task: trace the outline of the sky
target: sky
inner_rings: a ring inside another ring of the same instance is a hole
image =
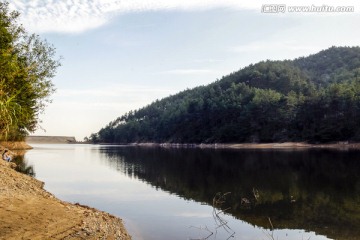
[[[231,73],[251,64],[264,60],[278,60],[291,59],[316,53],[332,46],[360,46],[360,2],[352,0],[335,1],[307,0],[296,3],[290,0],[254,0],[245,2],[240,0],[11,0],[10,5],[11,9],[19,11],[21,15],[19,21],[29,33],[37,34],[56,48],[57,58],[61,58],[61,66],[52,80],[57,90],[51,97],[52,101],[40,117],[40,128],[31,135],[64,136],[74,136],[80,141],[98,131],[109,123],[127,112],[141,108],[157,100],[197,86],[209,84]]]

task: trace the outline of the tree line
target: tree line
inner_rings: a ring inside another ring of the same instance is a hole
[[[49,97],[55,90],[54,86],[51,80],[54,76],[57,68],[60,64],[59,60],[55,59],[55,48],[37,35],[28,33],[18,22],[19,12],[9,10],[8,2],[0,1],[0,140],[23,140],[25,136],[34,131],[39,125],[39,115],[50,101]]]
[[[154,102],[140,109],[126,113],[108,124],[98,132],[91,135],[90,140],[94,142],[119,143],[144,142],[203,143],[259,142],[305,141],[310,142],[353,141],[360,140],[360,70],[360,47],[332,47],[316,54],[291,60],[277,61],[264,61],[251,65],[225,76],[211,84],[190,89]]]

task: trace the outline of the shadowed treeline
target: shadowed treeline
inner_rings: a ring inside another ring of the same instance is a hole
[[[102,151],[107,155],[108,164],[131,177],[135,177],[152,185],[187,199],[191,199],[212,205],[212,199],[217,192],[231,192],[227,204],[232,207],[228,212],[235,217],[261,227],[269,228],[269,217],[275,228],[305,229],[336,239],[357,239],[360,234],[360,178],[358,174],[360,170],[360,152],[348,152],[321,150],[303,150],[299,151],[281,150],[274,151],[264,150],[214,150],[123,147],[104,147]]]

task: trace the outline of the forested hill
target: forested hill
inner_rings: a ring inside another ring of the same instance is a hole
[[[143,142],[205,143],[305,141],[310,142],[353,141],[360,141],[360,47],[332,47],[316,54],[292,60],[276,61],[264,61],[250,65],[219,80],[209,85],[183,91],[175,95],[156,101],[145,107],[128,113],[111,122],[97,133],[91,135],[90,140],[95,142],[118,143]]]

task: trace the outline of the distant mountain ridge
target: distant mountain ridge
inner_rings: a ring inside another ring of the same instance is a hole
[[[154,102],[140,109],[129,112],[111,122],[97,133],[91,135],[89,139],[95,142],[118,143],[143,142],[207,143],[307,141],[311,142],[360,141],[360,124],[357,120],[360,116],[360,47],[332,47],[307,57],[301,57],[294,60],[274,61],[263,61],[246,67],[230,74],[211,84],[183,91],[177,94]]]

